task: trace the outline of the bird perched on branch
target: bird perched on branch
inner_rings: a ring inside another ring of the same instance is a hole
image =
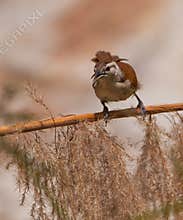
[[[95,64],[94,69],[94,73],[91,78],[93,79],[92,85],[95,91],[96,96],[99,98],[103,106],[104,119],[108,120],[107,119],[109,116],[109,110],[105,103],[125,100],[133,95],[137,98],[138,102],[137,108],[139,108],[142,114],[145,115],[146,111],[143,103],[136,93],[136,92],[139,87],[139,85],[135,71],[131,65],[127,61],[127,59],[121,58],[115,55],[111,55],[110,52],[98,51],[95,56],[92,60]]]

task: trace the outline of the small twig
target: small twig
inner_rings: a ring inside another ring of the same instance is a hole
[[[90,113],[75,115],[70,115],[62,117],[58,117],[54,118],[55,119],[51,118],[41,120],[33,121],[23,123],[13,124],[15,125],[1,126],[0,129],[0,136],[4,136],[9,134],[20,133],[46,129],[51,128],[65,126],[76,124],[83,121],[87,121],[92,122],[103,119],[103,112],[99,112],[97,113]],[[156,114],[160,113],[169,112],[183,111],[183,103],[177,103],[175,104],[168,104],[153,106],[146,106],[146,111],[148,115]],[[110,111],[109,114],[109,119],[132,117],[140,116],[141,114],[139,109],[133,108],[129,108],[127,109]]]
[[[43,96],[39,95],[36,88],[33,86],[31,82],[27,82],[27,84],[26,88],[25,88],[30,97],[38,104],[42,106],[50,116],[54,124],[54,130],[55,128],[54,135],[54,141],[55,149],[57,152],[57,132],[56,128],[57,129],[55,125],[55,118],[48,106],[46,105],[43,99]]]

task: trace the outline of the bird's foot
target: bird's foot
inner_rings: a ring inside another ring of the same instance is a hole
[[[109,119],[109,111],[107,107],[108,106],[104,106],[103,112],[105,125],[106,127]]]
[[[139,101],[138,106],[137,104],[137,109],[140,109],[140,111],[143,117],[144,120],[147,112],[145,107],[142,101]]]

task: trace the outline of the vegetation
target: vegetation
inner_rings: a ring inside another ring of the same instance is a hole
[[[177,113],[167,117],[172,128],[168,132],[157,124],[157,120],[155,116],[148,118],[144,121],[138,118],[137,119],[144,130],[144,137],[142,141],[141,154],[138,160],[135,172],[129,173],[126,165],[128,160],[136,160],[127,154],[126,149],[129,147],[117,138],[110,135],[106,130],[103,122],[85,122],[60,128],[6,136],[1,138],[0,147],[1,154],[5,154],[9,161],[7,168],[16,168],[17,176],[17,184],[22,196],[21,205],[23,205],[27,195],[33,198],[31,212],[31,216],[35,219],[47,220],[56,219],[60,220],[65,219],[133,219],[137,220],[162,219],[169,219],[173,216],[177,219],[182,219],[183,215],[183,128],[182,122],[183,117]]]

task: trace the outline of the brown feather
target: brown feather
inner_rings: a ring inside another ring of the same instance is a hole
[[[108,63],[113,61],[117,62],[125,60],[127,61],[129,59],[123,58],[121,58],[115,55],[112,56],[110,53],[111,52],[99,51],[97,52],[95,57],[91,59],[94,63],[98,63],[99,62],[104,63]]]
[[[118,65],[125,75],[125,79],[129,79],[132,84],[132,86],[136,89],[138,89],[138,83],[135,70],[134,69],[130,64],[123,62],[117,62]]]
[[[93,62],[98,63],[98,62],[103,63],[107,63],[112,62],[113,59],[112,58],[111,54],[108,52],[103,51],[99,51],[95,54],[97,55],[92,59]]]

